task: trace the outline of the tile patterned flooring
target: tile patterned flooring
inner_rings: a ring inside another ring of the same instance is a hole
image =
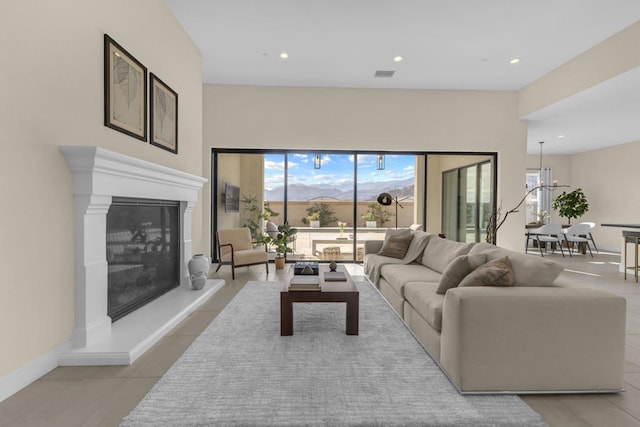
[[[223,267],[217,275],[211,268],[210,278],[223,278],[227,283],[217,294],[186,319],[133,364],[128,366],[84,367],[59,367],[37,381],[0,403],[0,426],[116,426],[137,404],[162,375],[248,281],[265,279],[264,266],[237,269],[235,281],[231,280],[230,267]],[[523,400],[542,415],[551,427],[582,426],[640,426],[640,288],[631,275],[626,282],[618,271],[620,257],[616,254],[600,254],[593,257],[579,255],[563,258],[559,253],[546,255],[566,266],[560,278],[583,286],[604,289],[626,297],[628,302],[625,377],[626,392],[617,394],[599,394],[581,395],[571,394],[522,396]],[[285,273],[270,268],[268,280],[278,280]],[[349,265],[352,274],[362,274],[361,266]]]

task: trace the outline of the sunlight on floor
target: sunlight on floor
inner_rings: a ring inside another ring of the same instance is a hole
[[[567,272],[579,274],[596,277],[601,277],[601,275],[599,274],[590,273],[579,271],[567,269],[564,270]]]

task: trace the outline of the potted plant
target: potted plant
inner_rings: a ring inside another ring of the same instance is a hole
[[[389,221],[394,214],[385,208],[381,205],[377,203],[370,203],[367,207],[367,212],[361,216],[365,220],[367,228],[374,228],[378,226],[383,227],[385,223]]]
[[[320,228],[320,214],[319,212],[315,212],[313,213],[307,217],[308,222],[311,228]]]
[[[552,208],[558,211],[559,216],[568,218],[568,224],[570,224],[571,218],[578,218],[585,214],[589,208],[588,202],[581,188],[578,188],[569,193],[565,191],[552,200]]]
[[[293,250],[286,245],[290,242],[292,237],[297,233],[297,229],[292,227],[286,222],[283,224],[278,226],[278,232],[275,238],[268,235],[262,236],[262,242],[273,247],[276,253],[275,263],[276,265],[276,269],[280,269],[284,268],[285,259],[286,253],[293,253]]]
[[[365,220],[366,228],[376,228],[377,225],[375,215],[371,210],[368,210],[364,215],[363,213],[362,218]]]
[[[307,216],[301,219],[303,224],[309,224],[313,228],[317,228],[327,226],[337,221],[338,219],[334,215],[335,212],[329,203],[323,202],[315,202],[310,208],[306,208]]]

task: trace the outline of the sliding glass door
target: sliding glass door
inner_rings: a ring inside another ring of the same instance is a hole
[[[259,241],[262,236],[277,232],[277,227],[285,222],[298,229],[297,237],[288,244],[293,252],[287,255],[287,260],[333,260],[347,262],[361,262],[364,258],[364,243],[368,240],[383,240],[387,229],[409,227],[439,234],[444,228],[447,236],[465,235],[464,239],[479,239],[484,230],[478,229],[484,221],[485,205],[491,201],[480,176],[473,175],[470,168],[464,175],[463,207],[458,207],[457,190],[451,194],[456,198],[449,201],[443,194],[442,209],[452,211],[444,217],[448,218],[462,208],[466,214],[453,222],[443,221],[441,229],[439,219],[430,225],[427,220],[427,203],[440,206],[440,200],[426,200],[428,176],[427,155],[419,153],[317,152],[302,151],[214,150],[212,154],[213,183],[212,188],[212,230],[235,227],[250,227],[254,240]],[[239,193],[238,211],[230,211],[225,202],[225,189],[229,186]],[[444,174],[446,180],[450,179],[447,189],[459,186],[460,176]],[[441,165],[458,156],[453,154],[441,158]],[[475,172],[483,174],[483,165]]]
[[[463,242],[478,242],[486,240],[486,228],[492,208],[492,189],[493,178],[491,162],[482,162],[447,170],[442,173],[442,219],[443,231],[447,238]]]

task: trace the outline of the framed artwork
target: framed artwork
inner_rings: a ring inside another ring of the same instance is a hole
[[[225,186],[225,192],[224,196],[225,200],[225,213],[235,212],[239,212],[240,202],[240,187],[226,183]]]
[[[123,48],[105,33],[104,38],[104,125],[146,142],[147,140],[147,68],[137,60]]]
[[[178,94],[151,72],[150,75],[150,142],[154,145],[176,154],[178,153]]]

